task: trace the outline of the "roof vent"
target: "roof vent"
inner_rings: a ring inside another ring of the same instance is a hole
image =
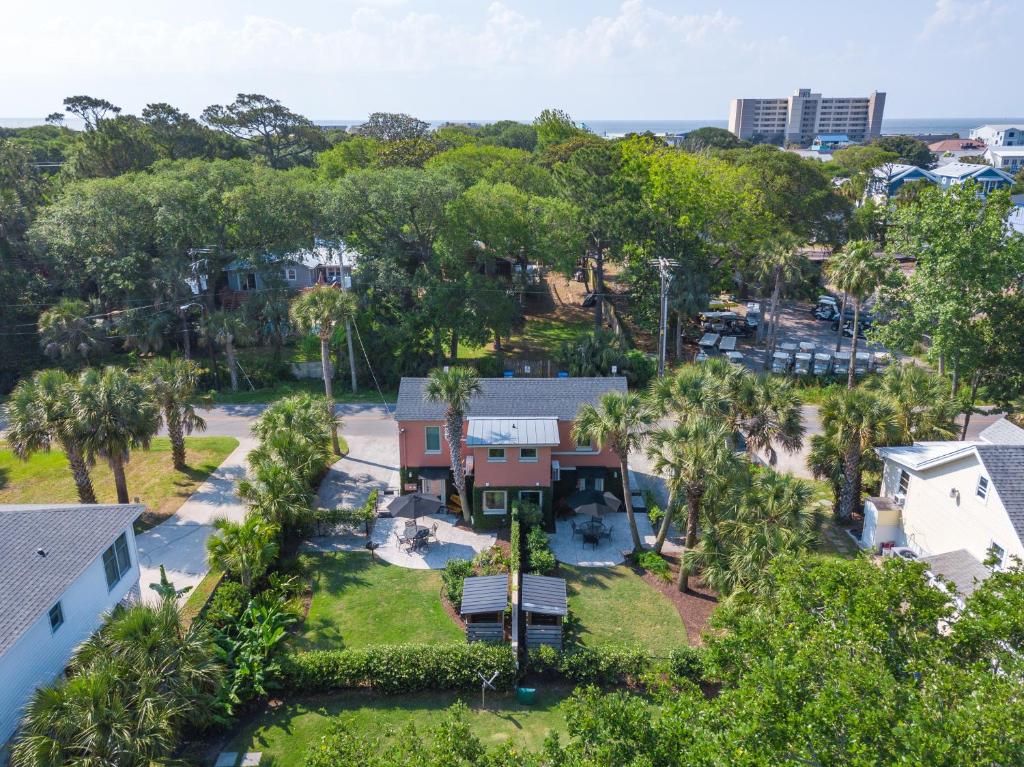
[[[41,557],[47,557],[47,553],[44,549],[40,548],[39,547],[36,551],[37,555]]]

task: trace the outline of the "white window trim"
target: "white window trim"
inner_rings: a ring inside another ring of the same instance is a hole
[[[438,426],[424,426],[424,450],[425,454],[431,455],[442,454],[441,428]],[[438,434],[438,447],[436,450],[428,448],[427,432],[432,429],[436,429]]]
[[[297,280],[297,269],[293,267],[286,267],[282,269],[282,275],[284,280],[289,282],[293,282]]]
[[[986,504],[991,490],[991,480],[987,477],[983,475],[979,475],[975,489],[975,497],[983,503],[981,504]],[[984,494],[982,494],[982,482],[984,482]]]
[[[507,457],[506,448],[490,447],[487,450],[487,461],[497,463],[503,463],[507,461]],[[491,452],[493,450],[501,450],[502,452],[501,457],[492,457]]]
[[[539,449],[535,447],[519,448],[519,461],[522,463],[534,463],[539,461]],[[523,450],[533,450],[534,454],[533,457],[525,457],[523,454]]]
[[[592,441],[586,446],[581,446],[577,443],[574,449],[574,452],[579,453],[596,453],[597,449]]]
[[[484,489],[481,496],[481,506],[484,515],[490,515],[494,516],[507,514],[508,500],[508,493],[504,490],[496,490]],[[500,493],[502,497],[502,509],[488,508],[486,504],[486,498],[488,493]]]
[[[51,634],[56,634],[64,624],[66,621],[63,611],[61,601],[58,600],[48,611],[48,619],[50,626]],[[60,621],[56,626],[53,625],[52,614],[54,609],[59,609]]]

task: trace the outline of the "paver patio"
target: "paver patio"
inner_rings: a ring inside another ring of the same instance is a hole
[[[380,517],[375,520],[369,540],[376,544],[375,555],[388,563],[411,569],[443,569],[447,562],[453,559],[471,559],[479,552],[494,547],[497,537],[496,532],[474,531],[468,527],[455,525],[457,518],[451,515],[432,515],[418,518],[419,524],[430,527],[437,523],[436,537],[432,537],[427,548],[423,550],[411,551],[400,545],[396,537],[409,519]],[[345,535],[314,538],[306,544],[309,549],[324,551],[346,551],[365,550],[367,539],[364,534],[354,531]]]
[[[583,515],[576,515],[571,518],[557,520],[555,533],[549,536],[551,549],[557,559],[567,564],[588,567],[606,567],[622,564],[625,560],[624,554],[632,550],[633,546],[626,513],[608,514],[602,519],[606,526],[611,526],[611,535],[595,546],[582,540],[582,536],[573,533],[572,521],[578,526],[590,518]],[[637,513],[635,517],[639,534],[645,547],[653,547],[658,532],[652,527],[647,513]],[[671,533],[663,548],[664,553],[673,555],[683,549]]]

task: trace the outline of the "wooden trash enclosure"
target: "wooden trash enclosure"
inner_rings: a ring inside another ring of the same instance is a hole
[[[528,648],[533,648],[543,645],[549,645],[558,649],[562,648],[563,621],[567,613],[567,598],[566,583],[564,579],[544,576],[523,575],[521,594],[522,598],[521,609],[525,615],[526,629],[526,643]]]
[[[505,635],[505,612],[509,602],[508,587],[508,575],[466,577],[463,582],[463,595],[460,609],[460,613],[466,623],[466,636],[468,642],[481,641],[503,642]]]

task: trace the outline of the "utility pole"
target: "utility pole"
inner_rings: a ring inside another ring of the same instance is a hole
[[[676,262],[663,258],[659,258],[656,263],[659,269],[660,283],[660,318],[658,364],[658,377],[664,377],[665,371],[667,347],[668,317],[668,293],[671,282],[674,276],[669,270],[678,266]]]

